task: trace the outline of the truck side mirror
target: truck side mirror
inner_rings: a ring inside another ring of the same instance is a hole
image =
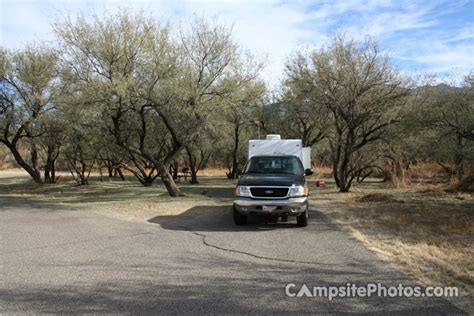
[[[313,171],[310,169],[305,169],[304,174],[306,175],[304,176],[309,176],[313,175]]]
[[[241,174],[242,176],[242,170],[239,168],[237,168],[236,171],[236,175],[240,176]]]

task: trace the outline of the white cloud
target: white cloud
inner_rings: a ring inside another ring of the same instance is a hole
[[[458,31],[458,33],[446,41],[448,42],[452,42],[465,40],[472,39],[474,38],[474,26],[469,27],[463,28],[462,29]]]
[[[422,54],[414,55],[410,57],[405,57],[406,60],[414,61],[425,67],[428,72],[435,73],[453,73],[462,76],[468,73],[469,71],[474,69],[474,60],[473,56],[474,48],[474,44],[460,44],[453,46],[448,46],[441,41],[431,43],[433,44],[429,50],[425,49]]]
[[[405,0],[348,0],[342,1],[322,0],[318,1],[302,0],[291,1],[271,0],[179,0],[175,1],[163,0],[88,0],[84,1],[76,0],[1,0],[0,45],[12,48],[21,48],[29,41],[52,41],[54,37],[50,24],[61,15],[68,14],[74,15],[80,12],[87,16],[96,13],[112,12],[120,8],[136,11],[140,9],[154,17],[177,25],[188,22],[195,15],[233,25],[234,39],[260,59],[266,59],[267,66],[263,74],[264,78],[271,84],[276,84],[281,76],[286,58],[298,47],[319,47],[326,44],[331,36],[343,30],[347,36],[361,40],[368,34],[380,41],[383,49],[391,50],[396,60],[415,63],[419,66],[426,67],[438,72],[443,72],[453,65],[463,69],[472,68],[472,45],[463,42],[470,41],[474,37],[472,25],[460,27],[442,37],[439,32],[423,36],[424,32],[440,27],[438,17],[454,10],[459,10],[459,4],[439,10],[439,0],[424,3]]]

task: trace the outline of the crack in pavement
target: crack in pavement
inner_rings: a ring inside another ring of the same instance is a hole
[[[329,264],[320,263],[309,261],[301,261],[297,260],[285,259],[270,257],[257,255],[252,253],[224,247],[209,243],[206,239],[207,235],[200,233],[195,232],[186,227],[181,227],[191,233],[197,236],[201,237],[202,242],[205,246],[224,251],[228,252],[241,254],[253,257],[254,258],[273,261],[289,263],[305,264],[312,265],[327,265]]]

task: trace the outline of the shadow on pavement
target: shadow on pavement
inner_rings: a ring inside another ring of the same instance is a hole
[[[27,208],[33,208],[46,209],[50,211],[53,211],[61,209],[65,210],[65,206],[62,206],[57,203],[49,201],[42,200],[22,197],[21,195],[15,196],[10,196],[0,195],[0,212],[5,211],[10,209]]]
[[[249,216],[247,225],[237,226],[233,223],[232,212],[232,205],[202,205],[193,207],[183,213],[176,215],[162,215],[149,219],[148,222],[158,224],[164,229],[175,230],[198,231],[221,231],[225,232],[238,231],[265,231],[277,229],[287,229],[310,230],[312,221],[322,221],[326,224],[328,228],[337,230],[339,229],[336,225],[332,224],[326,215],[312,207],[310,208],[309,219],[309,225],[305,228],[298,227],[296,224],[296,217],[288,216],[288,222],[276,222],[262,216]]]
[[[197,257],[187,257],[173,268],[153,265],[133,266],[120,266],[120,272],[126,270],[128,278],[118,277],[100,282],[90,282],[68,286],[34,286],[27,288],[20,287],[0,290],[0,312],[67,313],[157,313],[194,315],[199,314],[244,314],[253,313],[269,315],[294,313],[303,314],[309,313],[336,314],[369,314],[434,315],[449,314],[464,315],[463,311],[441,299],[414,298],[348,297],[331,300],[321,297],[288,298],[284,293],[285,284],[294,283],[300,286],[303,282],[310,286],[324,286],[345,285],[342,279],[334,283],[334,278],[344,274],[341,270],[319,267],[297,268],[272,264],[256,264],[217,258],[201,259]],[[392,275],[386,274],[381,281],[387,284],[397,282],[400,276],[396,274]],[[102,272],[110,277],[115,267],[111,264]],[[368,273],[358,277],[359,280],[373,280],[372,274]],[[143,278],[142,269],[146,269],[155,280]],[[247,269],[257,272],[251,275],[241,274]],[[162,274],[162,268],[172,268],[167,275]],[[347,271],[346,275],[354,275],[352,271]],[[181,275],[174,279],[169,275]],[[162,278],[156,279],[159,274]]]

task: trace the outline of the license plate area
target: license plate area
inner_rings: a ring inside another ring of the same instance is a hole
[[[262,212],[265,213],[271,213],[278,207],[276,206],[264,206],[266,205],[262,206]]]

